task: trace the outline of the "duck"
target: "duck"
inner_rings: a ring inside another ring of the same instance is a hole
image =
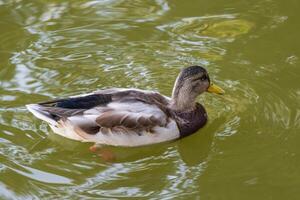
[[[48,123],[54,133],[70,139],[102,145],[121,146],[130,147],[154,144],[179,139],[190,135],[196,132],[205,125],[208,119],[207,113],[203,105],[195,101],[201,93],[208,92],[218,94],[224,94],[224,90],[211,82],[207,70],[201,66],[196,65],[194,66],[186,67],[181,70],[175,81],[171,98],[157,92],[132,88],[112,88],[99,90],[86,94],[26,105],[27,109],[36,117]]]

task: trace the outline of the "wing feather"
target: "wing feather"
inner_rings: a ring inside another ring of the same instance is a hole
[[[68,121],[73,125],[90,134],[95,134],[98,130],[105,132],[110,131],[112,128],[116,130],[137,130],[150,129],[153,127],[157,126],[161,127],[166,125],[169,117],[167,107],[168,99],[158,93],[131,89],[106,89],[82,96],[78,96],[44,102],[34,105],[34,111],[38,117],[53,124],[56,122],[60,122],[62,124]]]
[[[99,126],[108,128],[119,127],[125,127],[131,129],[136,129],[151,128],[157,126],[162,126],[166,125],[166,120],[161,118],[161,119],[158,118],[153,115],[145,115],[138,113],[134,113],[126,111],[121,112],[119,111],[110,111],[104,113],[98,117],[97,116],[96,122]]]

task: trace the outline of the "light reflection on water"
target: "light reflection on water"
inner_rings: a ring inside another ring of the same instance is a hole
[[[68,199],[110,197],[139,197],[159,199],[188,198],[231,199],[233,194],[243,199],[242,191],[250,185],[257,191],[269,191],[269,184],[259,184],[266,177],[257,173],[270,163],[267,174],[271,171],[286,170],[285,166],[277,166],[279,157],[274,161],[272,155],[285,155],[284,163],[294,162],[297,151],[297,132],[300,126],[299,87],[295,85],[299,78],[298,61],[300,51],[291,51],[294,41],[287,40],[283,43],[272,36],[265,36],[275,31],[279,32],[284,25],[293,30],[294,26],[286,26],[291,18],[273,1],[262,1],[252,4],[237,2],[221,8],[206,1],[206,6],[197,2],[183,6],[180,2],[174,1],[158,0],[149,2],[141,1],[104,0],[100,1],[52,2],[0,1],[0,25],[8,31],[0,32],[0,197],[11,199],[22,198],[26,199],[39,198],[50,199],[64,197]],[[126,148],[106,147],[116,155],[116,160],[111,163],[101,160],[99,156],[88,151],[90,145],[72,141],[52,134],[47,125],[36,119],[25,110],[24,104],[93,91],[100,88],[117,87],[135,87],[158,91],[169,96],[180,67],[196,64],[205,65],[214,81],[226,90],[226,96],[217,96],[206,94],[198,98],[204,104],[209,114],[209,123],[196,134],[182,140],[169,143],[137,148]],[[267,178],[287,183],[291,176],[277,173]],[[227,180],[234,189],[224,192],[223,188],[230,187]],[[210,5],[215,8],[212,12]]]

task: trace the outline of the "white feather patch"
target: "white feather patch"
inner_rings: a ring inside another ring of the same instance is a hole
[[[49,118],[49,113],[46,112],[42,110],[40,105],[36,104],[30,104],[26,105],[27,109],[35,116],[40,119],[47,122],[48,123],[54,125],[58,124],[57,123],[55,120],[50,117]]]

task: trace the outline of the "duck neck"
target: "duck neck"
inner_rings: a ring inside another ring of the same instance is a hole
[[[197,95],[193,95],[189,90],[182,88],[175,88],[173,91],[172,95],[171,108],[174,110],[179,111],[183,111],[185,112],[190,111],[195,109],[196,103],[195,103]]]

